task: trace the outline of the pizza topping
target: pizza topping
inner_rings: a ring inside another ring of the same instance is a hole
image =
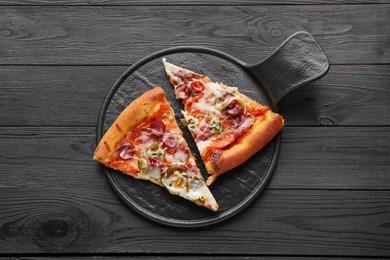
[[[199,176],[196,176],[190,180],[190,186],[194,189],[196,189],[202,186],[203,184],[204,186],[204,182],[201,181],[198,177]]]
[[[178,146],[173,156],[174,158],[175,159],[180,162],[186,162],[188,160],[190,153],[189,155],[189,150],[183,147],[184,146]]]
[[[234,97],[234,95],[228,92],[224,92],[219,98],[219,101],[222,102],[229,99]]]
[[[176,174],[181,173],[183,173],[187,171],[187,168],[181,165],[174,165],[170,167],[169,167],[166,172],[167,175],[170,176],[176,173]]]
[[[131,136],[132,144],[136,146],[137,145],[144,144],[151,140],[150,133],[145,131],[140,131],[139,133],[138,131],[138,136],[135,134]]]
[[[200,81],[192,81],[190,85],[192,90],[197,93],[201,93],[205,88],[204,84]]]
[[[221,121],[214,117],[210,122],[209,125],[211,133],[214,133],[212,134],[218,133],[218,134],[222,133],[223,129],[224,129],[224,125]]]
[[[187,191],[188,189],[188,177],[186,171],[188,170],[183,166],[178,165],[174,165],[170,167],[169,167],[164,175],[162,179],[162,183],[168,188],[173,188],[172,190],[177,191],[175,192],[181,193],[182,190]]]
[[[178,138],[176,134],[172,132],[168,132],[170,133],[164,133],[162,140],[164,145],[170,148],[175,148],[178,142]]]
[[[148,158],[147,161],[147,165],[151,167],[157,167],[161,166],[162,163],[160,161],[153,158]]]
[[[181,83],[181,84],[177,86],[175,90],[176,96],[178,98],[183,99],[187,99],[190,95],[191,94],[191,90],[187,84],[185,83]]]
[[[240,133],[243,133],[247,131],[254,123],[255,119],[251,117],[244,117],[243,115],[243,121],[239,127],[237,128]]]
[[[147,161],[146,168],[146,172],[147,176],[152,177],[156,179],[158,179],[160,178],[162,169],[161,168],[162,163],[159,161],[153,158],[148,158]]]
[[[187,171],[188,177],[192,179],[192,178],[199,177],[200,175],[200,173],[196,165],[194,158],[189,158],[189,159],[185,164]]]
[[[206,100],[209,98],[205,97],[203,98],[199,98],[199,100],[197,100],[189,105],[190,104],[186,103],[186,109],[191,110],[191,114],[194,114],[194,112],[199,111],[201,111],[201,113],[214,114],[219,114],[220,112],[216,106],[213,106],[209,104],[211,103]],[[198,97],[202,97],[203,94],[199,94],[201,95],[195,96]]]
[[[156,158],[160,158],[164,156],[165,154],[165,152],[161,144],[157,143],[152,143],[147,147],[146,152],[149,157]]]
[[[213,144],[213,141],[210,139],[208,139],[203,141],[201,140],[197,140],[196,143],[198,147],[199,152],[203,155],[206,150],[206,148]]]
[[[141,158],[139,158],[138,161],[138,165],[137,165],[139,170],[141,173],[145,173],[148,169],[148,164],[146,160],[147,159]]]
[[[177,77],[181,79],[183,81],[188,77],[185,75],[189,74],[185,71],[183,70],[174,70],[176,71],[172,71],[172,74]]]
[[[202,140],[203,140],[203,141],[207,139],[211,136],[211,132],[210,127],[208,124],[203,121],[199,124],[199,128],[200,132],[197,136],[197,139]]]
[[[149,167],[147,170],[147,175],[150,177],[152,177],[156,179],[160,179],[161,175],[161,167],[159,166],[155,166],[153,167]]]
[[[269,106],[262,106],[261,109],[257,109],[253,111],[252,112],[251,114],[256,117],[261,116],[259,115],[263,115],[269,110]]]
[[[131,145],[131,144],[126,143],[122,145],[118,148],[118,154],[120,158],[124,160],[128,160],[134,157],[134,154],[135,150]]]
[[[227,113],[228,117],[229,115],[235,117],[240,115],[243,114],[244,110],[242,104],[236,100],[234,100],[228,104],[224,111]]]
[[[156,136],[162,136],[164,133],[166,128],[164,123],[160,120],[153,120],[150,125],[151,130],[151,134],[152,134]]]
[[[194,130],[198,125],[199,124],[199,120],[193,116],[192,115],[188,115],[186,112],[182,111],[183,116],[185,117],[182,122],[186,122],[183,124],[188,127],[190,130]]]
[[[228,119],[230,123],[233,128],[238,128],[244,121],[244,116],[242,115],[238,115],[240,116],[232,117],[234,116],[228,117]]]

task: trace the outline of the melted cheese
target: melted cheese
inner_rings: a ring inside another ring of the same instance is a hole
[[[154,168],[149,168],[146,174],[145,175],[152,178],[156,179],[160,179],[161,175],[161,169],[158,167],[152,167]]]
[[[144,149],[151,143],[152,139],[150,136],[150,134],[144,131],[142,131],[138,137],[134,140],[135,144],[136,142],[140,148]]]
[[[218,114],[222,113],[220,111],[216,109],[216,107],[211,105],[207,102],[205,98],[201,98],[198,102],[192,104],[191,108],[194,109],[201,111],[206,114]]]
[[[203,140],[205,141],[199,140],[198,140],[196,144],[197,144],[198,149],[200,153],[200,154],[204,155],[206,148],[212,144],[214,142],[210,139],[206,140]]]
[[[189,198],[193,199],[194,200],[203,200],[210,201],[212,198],[211,194],[208,189],[204,182],[204,180],[203,179],[200,183],[200,185],[194,186],[190,181],[190,188],[187,194]]]
[[[173,157],[173,162],[183,162],[187,161],[188,157],[188,155],[183,151],[179,150],[176,152],[175,153]]]
[[[225,93],[224,85],[216,82],[209,82],[205,84],[205,95],[213,95],[217,97],[219,97],[221,96],[224,91]]]

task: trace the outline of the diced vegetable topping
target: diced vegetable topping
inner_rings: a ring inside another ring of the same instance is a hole
[[[222,133],[222,132],[224,128],[224,124],[219,120],[217,118],[213,118],[210,122],[209,124],[211,133]]]
[[[164,175],[162,180],[165,185],[177,188],[182,189],[188,190],[188,177],[186,171],[188,170],[183,166],[178,165],[174,165],[170,167],[169,167]]]
[[[174,165],[172,166],[167,169],[167,173],[165,173],[169,176],[173,175],[176,172],[174,171],[178,171],[180,173],[186,172],[187,170],[187,168],[183,166],[179,165]]]
[[[192,81],[190,85],[192,90],[197,93],[201,93],[205,88],[204,84],[200,81]]]
[[[144,158],[140,158],[138,161],[138,168],[141,173],[145,173],[148,169],[148,166],[147,162]]]
[[[164,156],[165,154],[165,152],[161,144],[157,143],[152,143],[147,147],[146,152],[147,153],[149,157],[156,158],[160,158]]]

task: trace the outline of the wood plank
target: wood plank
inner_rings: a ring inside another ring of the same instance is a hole
[[[69,188],[76,187],[84,189],[88,189],[90,185],[99,185],[101,189],[107,188],[107,182],[103,177],[100,183],[97,181],[91,182],[85,181],[89,178],[93,178],[102,176],[102,170],[99,165],[92,160],[94,150],[96,146],[95,128],[49,128],[45,127],[41,128],[12,128],[0,128],[0,143],[2,148],[0,152],[0,157],[2,172],[6,177],[1,179],[0,183],[0,187],[9,189],[20,188],[31,189],[29,188],[46,187],[45,180],[51,182],[64,188]]]
[[[0,253],[109,253],[198,254],[201,247],[204,254],[256,254],[273,255],[346,255],[385,256],[390,254],[389,203],[390,196],[388,175],[390,138],[388,127],[354,128],[350,127],[342,128],[287,127],[283,133],[282,148],[277,169],[267,190],[246,210],[232,219],[210,228],[195,231],[169,228],[150,222],[127,208],[108,187],[106,180],[97,164],[91,160],[94,144],[94,128],[2,127],[0,131],[0,160],[2,167],[2,177],[0,181]],[[383,190],[338,190],[345,189],[364,188]],[[332,190],[314,190],[318,187],[336,189]]]
[[[101,105],[107,93],[120,75],[125,71],[127,67],[103,66],[94,67],[42,66],[8,66],[0,68],[0,104],[1,113],[0,118],[1,125],[96,125]]]
[[[182,260],[184,258],[190,260],[210,259],[215,260],[226,260],[239,259],[237,258],[248,260],[264,259],[277,260],[303,260],[301,259],[310,260],[325,260],[329,259],[334,260],[350,260],[350,257],[319,256],[281,256],[259,255],[254,256],[240,255],[236,254],[232,256],[210,255],[192,255],[184,254],[174,255],[170,254],[166,255],[158,255],[154,254],[150,255],[140,255],[119,256],[112,254],[108,256],[97,256],[93,255],[85,256],[71,256],[67,255],[65,259],[76,260],[85,260],[89,259],[100,260],[122,260],[126,259],[139,260],[146,260],[153,259],[151,260],[172,259],[178,259]],[[0,260],[39,260],[43,257],[30,256],[14,257],[1,257],[0,255]],[[50,260],[64,259],[64,256],[45,256],[45,259]],[[359,260],[365,260],[372,259],[374,258],[368,257],[359,257]],[[376,257],[375,259],[388,259],[384,258]]]
[[[46,5],[50,6],[57,5],[63,5],[67,6],[78,5],[119,5],[123,6],[150,5],[221,5],[261,5],[268,4],[266,5],[281,4],[319,4],[371,4],[390,3],[388,0],[352,0],[354,1],[346,0],[292,0],[288,1],[284,0],[277,0],[273,1],[269,0],[198,0],[194,1],[186,0],[172,0],[168,1],[164,0],[143,0],[131,1],[131,2],[123,0],[75,0],[71,1],[67,0],[17,0],[19,1],[11,0],[0,0],[0,5]]]
[[[196,45],[218,49],[249,62],[258,62],[267,56],[287,37],[297,31],[304,30],[313,34],[324,48],[332,64],[360,64],[373,63],[377,64],[390,63],[389,40],[388,34],[390,23],[390,5],[324,5],[274,6],[262,5],[258,6],[190,6],[185,8],[174,6],[110,6],[103,8],[80,6],[76,7],[56,6],[3,6],[0,11],[0,64],[130,64],[151,53],[170,47],[184,45]]]
[[[286,127],[282,133],[282,141],[281,150],[276,169],[267,189],[341,189],[390,190],[390,127],[345,127],[332,128],[328,127]],[[0,181],[0,188],[25,189],[44,189],[47,185],[46,181],[56,185],[60,184],[62,188],[76,189],[88,189],[91,185],[104,190],[108,185],[105,179],[95,179],[102,175],[102,171],[98,164],[91,159],[96,145],[94,128],[49,128],[45,127],[21,128],[8,127],[0,129],[0,163],[3,177]],[[89,180],[95,180],[91,184]]]
[[[378,184],[383,181],[390,182],[390,128],[373,127],[369,128],[361,127],[356,128],[352,127],[342,128],[322,127],[318,128],[302,127],[286,127],[282,133],[281,150],[277,166],[273,177],[269,186],[271,188],[293,188],[305,189],[309,188],[328,189],[379,189],[379,187],[389,189],[387,185]]]
[[[378,66],[368,65],[366,66],[331,66],[329,73],[324,77],[316,82],[302,87],[295,90],[284,98],[280,103],[280,113],[285,117],[287,125],[322,125],[326,126],[341,125],[390,125],[390,119],[389,115],[390,107],[390,66]]]
[[[128,66],[0,66],[0,112],[0,125],[6,126],[27,125],[83,125],[92,126],[96,125],[100,108],[107,92],[121,74],[126,70]],[[304,125],[390,125],[390,105],[389,101],[390,93],[390,65],[350,66],[333,65],[327,75],[318,81],[296,90],[285,97],[280,103],[280,113],[285,117],[287,126]]]
[[[250,255],[254,254],[271,255],[291,255],[386,256],[390,254],[389,204],[390,192],[384,191],[268,190],[246,210],[233,218],[209,228],[187,230],[167,227],[153,223],[135,213],[119,202],[109,189],[92,187],[88,189],[64,188],[47,183],[46,189],[0,189],[1,200],[0,209],[0,252],[4,254],[17,253],[82,253],[185,254],[229,254]]]

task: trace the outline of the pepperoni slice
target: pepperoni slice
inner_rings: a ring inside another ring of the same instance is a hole
[[[122,144],[118,149],[118,154],[120,158],[124,160],[128,160],[134,157],[134,155],[135,149],[129,144]]]
[[[147,160],[149,166],[153,168],[161,166],[162,163],[159,161],[153,158],[149,157]]]
[[[226,92],[218,99],[222,102],[228,99],[229,98],[233,97],[234,95],[228,92]]]
[[[162,140],[164,145],[168,147],[173,148],[177,145],[178,141],[178,138],[176,134],[171,132],[169,133],[164,133]]]
[[[182,80],[186,79],[186,72],[182,70],[177,70],[179,71],[172,71],[172,74],[177,77],[181,78]]]
[[[150,125],[151,133],[152,134],[156,136],[162,136],[164,133],[166,128],[164,123],[160,120],[153,120]]]
[[[176,87],[175,91],[178,98],[182,99],[186,99],[190,96],[191,90],[187,84],[186,83],[182,83]]]
[[[243,108],[241,104],[235,100],[233,100],[225,109],[226,113],[231,116],[235,117],[240,116],[243,112]]]
[[[242,115],[240,115],[238,116],[233,117],[233,116],[228,117],[228,119],[230,123],[233,128],[238,128],[244,121],[244,116]]]
[[[203,141],[206,140],[210,137],[211,133],[209,125],[205,123],[201,123],[199,126],[199,128],[201,132],[197,137],[199,139]]]

